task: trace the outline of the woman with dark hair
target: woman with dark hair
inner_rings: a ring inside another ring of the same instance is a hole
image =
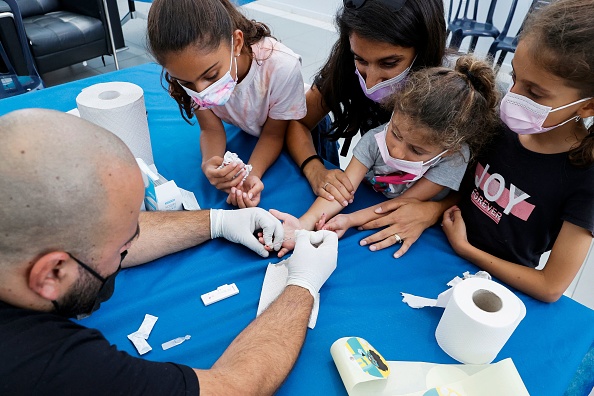
[[[353,200],[354,188],[342,171],[326,169],[320,155],[338,166],[337,138],[346,138],[343,154],[347,151],[351,140],[359,131],[363,134],[369,130],[387,122],[391,113],[381,107],[381,102],[396,90],[409,71],[441,65],[445,50],[446,32],[442,0],[344,0],[344,5],[336,17],[339,36],[326,63],[316,77],[313,85],[306,95],[307,115],[298,121],[291,121],[287,133],[287,147],[292,157],[308,180],[315,194],[329,200],[336,200],[344,206]],[[326,117],[330,112],[334,120],[327,132],[315,125],[327,123]]]

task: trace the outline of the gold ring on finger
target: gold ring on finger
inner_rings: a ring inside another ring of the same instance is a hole
[[[328,182],[326,182],[323,187],[324,190],[326,190],[326,186],[330,183]]]

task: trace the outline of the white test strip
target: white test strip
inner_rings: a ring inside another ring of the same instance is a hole
[[[239,293],[239,291],[235,283],[227,284],[220,286],[215,290],[201,295],[201,298],[205,306],[207,306],[211,304],[219,301],[226,298],[230,297]]]

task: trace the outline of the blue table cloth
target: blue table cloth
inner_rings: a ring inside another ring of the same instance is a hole
[[[327,395],[346,395],[345,390],[329,353],[330,344],[342,336],[357,336],[365,338],[389,360],[456,363],[437,346],[434,334],[443,310],[438,308],[412,309],[402,302],[400,291],[433,298],[447,288],[446,282],[466,271],[476,272],[478,268],[454,254],[440,228],[436,226],[426,231],[406,255],[397,260],[392,258],[393,249],[371,252],[357,243],[362,237],[371,233],[351,230],[340,240],[338,267],[321,291],[320,310],[316,328],[309,331],[302,351],[293,370],[279,391],[280,395],[314,394]],[[233,339],[255,317],[266,265],[279,259],[263,259],[244,247],[219,239],[123,272],[117,277],[115,294],[100,310],[80,323],[101,330],[108,340],[133,356],[139,356],[126,335],[136,331],[147,312],[159,318],[148,340],[153,350],[142,357],[149,360],[178,362],[197,368],[209,368]],[[114,81],[130,81],[144,89],[155,162],[162,174],[184,188],[193,191],[203,208],[230,208],[225,203],[226,195],[211,187],[200,170],[199,127],[183,122],[175,103],[160,85],[160,66],[147,64],[0,101],[0,114],[26,107],[41,107],[66,111],[76,107],[75,98],[82,88],[99,82]],[[566,297],[553,304],[542,303],[516,291],[526,305],[527,315],[495,360],[512,357],[530,393],[534,395],[562,395],[580,362],[594,340],[594,312]],[[308,184],[288,155],[284,152],[263,178],[265,186],[260,206],[289,212],[298,216],[308,208],[314,198]],[[228,148],[247,160],[257,140],[233,127],[228,127]],[[240,291],[238,295],[206,307],[201,302],[200,295],[230,283],[236,283]],[[362,185],[348,211],[353,211],[379,202],[383,197]],[[189,334],[192,338],[178,347],[163,351],[160,343]]]

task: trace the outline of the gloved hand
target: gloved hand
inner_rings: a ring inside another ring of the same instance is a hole
[[[263,257],[268,257],[269,253],[253,234],[257,230],[262,229],[265,245],[272,250],[276,244],[276,251],[280,248],[279,241],[283,242],[284,236],[284,232],[280,221],[271,214],[262,208],[255,207],[235,210],[230,210],[210,209],[210,221],[211,239],[223,237],[229,241],[242,244],[257,253]],[[273,238],[277,243],[273,245]]]
[[[333,272],[337,265],[338,239],[336,233],[327,230],[313,232],[313,231],[298,230],[295,232],[296,244],[293,254],[288,261],[288,276],[287,285],[295,285],[303,287],[309,290],[312,296],[316,297],[321,287]]]

